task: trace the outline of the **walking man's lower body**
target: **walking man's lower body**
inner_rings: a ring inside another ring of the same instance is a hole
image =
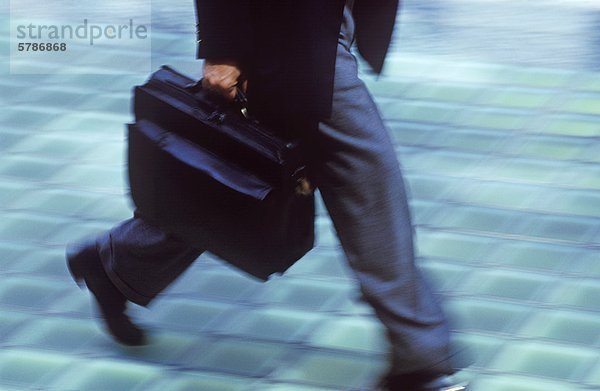
[[[332,116],[320,123],[313,144],[315,157],[313,171],[326,207],[331,217],[348,261],[358,280],[364,298],[373,308],[386,329],[392,346],[390,372],[380,387],[391,390],[460,390],[465,388],[452,388],[446,376],[453,373],[447,324],[439,306],[421,276],[414,262],[413,235],[406,191],[394,148],[377,109],[362,81],[357,77],[357,62],[349,50],[352,34],[352,23],[347,14],[339,42],[336,64]],[[95,242],[72,247],[68,252],[68,264],[74,278],[87,285],[96,300],[108,330],[119,342],[131,345],[145,344],[145,333],[130,321],[125,311],[128,301],[145,306],[178,277],[203,251],[172,237],[138,217],[133,217],[97,238]]]

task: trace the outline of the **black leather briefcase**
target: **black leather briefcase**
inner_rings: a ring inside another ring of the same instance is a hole
[[[285,140],[256,121],[246,118],[235,105],[219,103],[214,97],[198,88],[200,84],[164,65],[143,85],[134,88],[135,124],[128,124],[128,172],[132,198],[139,216],[195,247],[210,251],[235,266],[260,279],[267,279],[271,274],[283,272],[313,247],[314,238],[314,195],[298,192],[298,184],[302,182],[305,172],[300,143],[290,140]]]

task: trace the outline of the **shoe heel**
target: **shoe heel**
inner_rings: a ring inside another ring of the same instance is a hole
[[[95,251],[95,244],[89,243],[84,244],[75,244],[67,246],[66,253],[67,266],[70,273],[73,279],[79,287],[82,291],[86,286],[84,276],[84,265],[82,264],[85,260],[84,254],[89,251]]]

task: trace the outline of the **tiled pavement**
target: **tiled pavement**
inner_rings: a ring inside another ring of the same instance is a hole
[[[64,243],[108,228],[131,214],[124,177],[124,123],[130,120],[130,87],[143,81],[145,76],[1,75],[0,80],[0,210],[3,216],[0,226],[0,390],[367,390],[386,366],[384,332],[367,306],[362,303],[322,207],[317,221],[318,246],[284,276],[261,285],[205,255],[149,310],[133,308],[134,317],[153,333],[149,347],[129,349],[114,344],[97,328],[87,295],[81,292],[69,278],[63,260]],[[477,391],[600,390],[600,73],[442,61],[436,58],[393,54],[380,80],[365,76],[391,130],[411,190],[420,264],[438,292],[454,325],[456,343],[472,347],[476,363],[466,371]],[[153,34],[153,64],[168,63],[190,74],[199,74],[190,40],[174,33]]]

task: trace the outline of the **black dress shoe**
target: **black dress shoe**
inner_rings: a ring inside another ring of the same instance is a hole
[[[382,380],[377,389],[379,391],[468,391],[468,384],[465,382],[454,382],[449,376],[431,377],[421,376],[423,375],[406,374],[408,375],[388,375]]]
[[[105,271],[94,242],[89,242],[68,246],[66,255],[68,268],[75,282],[82,288],[86,285],[95,298],[106,327],[112,336],[120,343],[131,346],[137,346],[146,344],[146,339],[144,331],[135,325],[125,313],[127,299],[112,283]]]

